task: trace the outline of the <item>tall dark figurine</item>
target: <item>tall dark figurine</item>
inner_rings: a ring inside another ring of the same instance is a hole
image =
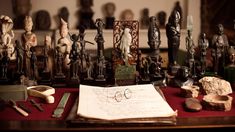
[[[160,36],[160,32],[159,28],[157,24],[157,20],[155,16],[153,16],[149,18],[150,24],[149,23],[148,34],[148,44],[152,50],[159,50],[160,45],[161,43]]]
[[[64,77],[63,69],[62,69],[64,62],[64,55],[61,51],[60,47],[56,47],[56,76],[59,76]]]
[[[17,67],[17,73],[22,74],[23,74],[23,62],[24,54],[25,50],[20,42],[21,41],[16,40],[15,42],[15,46],[14,50],[11,55],[14,55],[12,54],[16,53]]]
[[[99,81],[103,80],[104,82],[105,78],[105,72],[106,68],[105,64],[105,60],[104,56],[100,58],[98,58],[96,63],[97,63],[98,70],[97,71],[97,76],[96,80],[98,81],[99,79]]]
[[[186,38],[186,43],[187,55],[187,59],[189,66],[190,76],[195,76],[195,60],[194,56],[195,52],[195,45],[193,41],[192,34],[192,30],[187,30],[188,34]]]
[[[92,80],[93,79],[92,74],[93,76],[93,65],[91,56],[88,54],[87,53],[86,58],[87,72],[87,78],[85,79]]]
[[[72,73],[71,78],[74,79],[78,79],[79,62],[79,58],[78,47],[76,41],[72,44],[72,48],[69,55],[70,63],[69,63],[70,65],[71,75]],[[73,38],[74,40],[77,38]],[[74,37],[74,35],[71,36]]]
[[[81,7],[79,11],[78,12],[79,20],[79,24],[77,28],[79,29],[81,27],[85,27],[87,29],[94,29],[95,27],[95,26],[94,22],[92,18],[94,13],[91,7],[92,5],[93,7],[93,0],[80,0],[80,3]]]
[[[206,34],[204,33],[202,33],[199,40],[198,45],[200,50],[200,54],[201,68],[201,75],[204,75],[206,71],[206,62],[207,48],[209,47],[209,43],[206,37]]]
[[[166,25],[166,33],[168,40],[168,52],[169,64],[172,65],[177,65],[177,62],[178,52],[180,44],[180,17],[181,19],[179,12],[177,11],[173,11],[170,16],[168,20],[168,23]]]
[[[103,21],[99,18],[97,19],[96,20],[95,24],[97,29],[97,33],[94,40],[96,41],[97,45],[97,57],[101,57],[104,56],[104,41],[105,43],[103,36],[103,29],[104,25]]]
[[[2,70],[1,75],[1,79],[7,79],[8,67],[10,61],[10,57],[8,55],[7,51],[3,51],[2,55],[3,53],[3,57],[2,57],[0,62],[1,64],[1,68]]]
[[[30,48],[31,54],[30,58],[31,70],[31,79],[34,80],[36,79],[38,74],[37,73],[37,64],[36,66],[37,58],[36,53],[34,47],[32,47]]]
[[[116,9],[116,7],[114,3],[110,2],[109,2],[104,5],[105,16],[106,14],[105,20],[105,24],[106,22],[105,27],[107,29],[113,29],[113,23],[115,20],[114,13]]]
[[[227,36],[224,33],[224,29],[222,24],[218,24],[216,27],[216,33],[217,34],[213,35],[212,42],[212,54],[214,66],[214,73],[217,74],[220,72],[222,72],[223,68],[225,65],[225,61],[226,61],[225,59],[228,51],[229,45]],[[222,71],[219,71],[220,70]]]
[[[80,43],[80,55],[79,53],[81,64],[81,72],[84,72],[85,68],[84,67],[85,64],[83,63],[86,62],[86,53],[87,55],[85,47],[87,43],[90,44],[95,45],[93,43],[88,41],[84,39],[85,35],[85,30],[80,30],[78,37],[80,38],[77,38],[81,40],[77,41]],[[75,43],[75,41],[72,42]]]

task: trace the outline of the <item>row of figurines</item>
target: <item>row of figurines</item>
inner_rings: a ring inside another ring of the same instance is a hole
[[[37,47],[35,47],[30,49],[29,57],[24,55],[16,60],[12,61],[9,58],[6,51],[3,52],[3,56],[0,62],[1,66],[0,79],[3,83],[4,80],[9,83],[9,82],[19,80],[21,75],[25,75],[27,77],[31,80],[42,81],[46,81],[52,84],[54,79],[65,80],[70,79],[74,80],[87,81],[106,81],[115,79],[114,75],[113,62],[104,56],[100,57],[95,57],[88,53],[83,54],[83,55],[79,52],[77,52],[77,58],[73,58],[72,49],[70,53],[66,54],[57,51],[52,49],[48,55],[44,54],[40,55],[37,55],[36,52]],[[141,55],[141,49],[138,53],[138,58],[135,65],[138,72],[136,80],[141,82],[155,81],[162,79],[166,76],[162,67],[163,62],[162,57],[158,55],[143,57]],[[200,77],[204,75],[206,71],[206,67],[203,67],[206,60],[199,59],[195,56],[195,60],[187,59],[186,65],[188,66],[189,72],[189,76],[194,77],[200,76]],[[65,63],[65,59],[67,56],[70,59],[69,63]],[[168,68],[172,71],[175,67],[173,66]],[[48,68],[52,66],[54,68]],[[15,42],[18,43],[18,41]],[[45,47],[42,48],[45,49]],[[28,66],[25,65],[28,64]]]

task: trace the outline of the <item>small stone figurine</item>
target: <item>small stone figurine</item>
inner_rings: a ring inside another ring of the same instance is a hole
[[[64,74],[62,69],[64,62],[64,54],[62,53],[60,48],[58,47],[56,47],[56,76],[60,77],[64,77]]]
[[[207,52],[207,48],[209,47],[209,43],[206,37],[206,34],[204,33],[202,33],[199,40],[198,45],[200,50],[200,54],[201,68],[201,75],[204,75],[206,71],[206,64],[207,58],[206,60]]]
[[[128,61],[128,57],[131,57],[130,51],[130,47],[132,42],[132,37],[130,33],[130,28],[126,28],[128,27],[124,28],[123,35],[122,33],[120,45],[121,55],[126,65],[129,64]]]
[[[187,56],[187,60],[189,65],[190,75],[192,77],[196,77],[195,64],[195,60],[194,56],[195,52],[195,46],[192,35],[193,27],[193,17],[191,16],[187,16],[187,33],[188,33],[185,39],[186,41]]]
[[[105,18],[105,28],[108,29],[113,29],[113,23],[115,20],[114,13],[116,9],[116,7],[114,3],[110,2],[109,2],[105,4],[104,7],[106,17]]]
[[[57,43],[57,47],[60,48],[60,53],[61,51],[64,55],[64,62],[63,60],[64,64],[61,66],[64,67],[67,69],[70,67],[66,64],[68,64],[70,60],[68,56],[69,51],[70,53],[71,47],[71,43],[67,37],[68,33],[68,25],[66,21],[64,21],[61,17],[61,21],[60,34],[61,37],[59,39]]]
[[[96,80],[102,81],[100,80],[105,80],[105,66],[106,68],[105,64],[105,60],[104,56],[102,57],[97,59],[97,68],[98,66],[97,76]]]
[[[91,57],[88,53],[86,56],[87,73],[87,78],[85,79],[89,80],[93,80],[93,76],[92,78],[93,72],[93,67],[94,67],[92,62]]]
[[[23,64],[24,54],[25,50],[19,40],[16,40],[15,42],[15,46],[14,50],[11,55],[11,56],[15,53],[16,53],[17,67],[17,73],[19,74],[23,74]]]
[[[72,48],[69,55],[70,61],[69,65],[70,64],[71,75],[72,73],[71,78],[72,79],[77,79],[79,78],[78,74],[79,68],[79,58],[78,47],[76,41],[75,41],[74,41],[72,45]],[[77,39],[73,36],[75,35],[72,35],[72,38],[75,40]]]
[[[3,57],[2,57],[0,62],[1,64],[1,68],[2,70],[1,75],[1,79],[6,79],[7,80],[8,66],[10,61],[10,57],[9,59],[8,54],[6,50],[4,51],[3,51],[2,55],[3,53]]]
[[[0,45],[8,46],[8,48],[11,44],[11,41],[14,37],[14,33],[12,29],[13,27],[13,22],[11,18],[7,16],[1,15],[0,18],[1,34]]]
[[[84,72],[85,70],[84,65],[85,60],[86,62],[86,53],[87,55],[85,47],[87,43],[90,44],[95,45],[93,43],[88,41],[84,39],[85,33],[85,31],[81,30],[80,29],[79,35],[78,35],[80,39],[78,42],[80,43],[80,52],[81,66],[81,71]]]
[[[45,36],[44,45],[43,51],[44,59],[44,72],[48,72],[49,70],[49,53],[51,45],[51,37],[49,36]]]
[[[222,72],[223,68],[225,65],[225,58],[229,47],[228,40],[227,36],[224,33],[224,29],[222,24],[218,24],[216,27],[217,31],[215,35],[213,35],[212,42],[212,53],[214,68],[214,72],[216,75],[220,72],[220,73]],[[220,71],[218,70],[222,70]]]
[[[37,58],[36,53],[34,47],[31,47],[30,50],[31,51],[30,62],[31,66],[30,64],[31,68],[30,66],[31,70],[31,78],[30,76],[31,80],[36,80],[38,74],[37,71],[37,64],[36,66]]]
[[[13,58],[10,57],[11,52],[14,50],[14,46],[11,42],[15,35],[14,34],[13,29],[12,31],[13,26],[13,22],[11,18],[7,16],[3,15],[1,15],[0,18],[0,25],[1,29],[0,34],[0,56],[2,56],[3,49],[4,50],[6,50],[8,55],[10,58],[11,59],[15,59],[14,57],[16,56],[13,56]]]
[[[31,50],[30,52],[31,47],[33,47],[37,46],[37,38],[36,34],[35,34],[32,32],[33,24],[32,18],[30,16],[26,16],[24,21],[24,25],[25,33],[23,33],[22,38],[23,46],[26,51],[25,55],[24,59],[25,57],[25,68],[26,76],[29,77],[30,77],[31,69],[30,71],[31,67],[30,69],[31,66],[30,61],[29,57],[30,59]]]
[[[103,36],[103,29],[104,25],[103,21],[99,18],[95,20],[97,21],[95,22],[97,30],[97,33],[94,40],[96,41],[97,45],[97,57],[101,57],[104,56],[104,41],[105,43]]]

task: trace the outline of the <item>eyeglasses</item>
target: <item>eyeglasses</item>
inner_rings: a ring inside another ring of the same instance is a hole
[[[126,99],[130,99],[132,95],[132,91],[129,89],[125,89],[123,93],[121,92],[123,91],[117,91],[114,96],[114,98],[117,102],[121,102],[123,98],[123,95]]]

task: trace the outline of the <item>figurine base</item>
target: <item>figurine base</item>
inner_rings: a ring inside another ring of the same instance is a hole
[[[99,86],[104,86],[108,84],[106,84],[106,80],[103,76],[102,78],[96,78],[95,80],[95,84]]]
[[[149,78],[143,78],[139,80],[138,83],[141,84],[149,84],[151,82]]]
[[[155,81],[163,79],[163,76],[159,74],[160,75],[157,75],[153,74],[155,75],[150,75],[150,79],[151,81]]]
[[[0,84],[5,84],[3,85],[9,84],[9,79],[5,78],[0,78]]]
[[[180,65],[179,64],[175,64],[175,65],[170,66],[170,74],[173,76],[175,76],[180,68]]]
[[[115,70],[115,74],[116,84],[120,86],[127,85],[135,85],[136,83],[136,65],[117,65],[116,69]]]
[[[51,73],[49,72],[42,72],[41,77],[43,78],[39,81],[38,82],[39,84],[44,85],[50,85],[48,86],[52,85],[51,77]]]
[[[73,88],[79,88],[80,82],[79,78],[72,78],[69,82],[67,86]]]
[[[54,78],[52,86],[55,87],[61,87],[65,88],[67,86],[66,83],[66,79],[64,75],[56,75]]]

